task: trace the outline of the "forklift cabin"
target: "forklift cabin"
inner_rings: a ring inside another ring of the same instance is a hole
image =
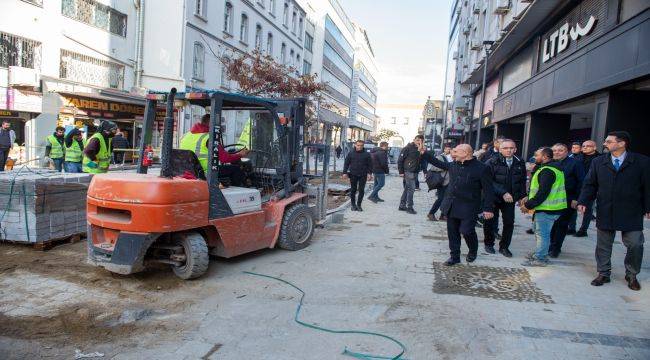
[[[210,255],[228,258],[266,248],[278,247],[290,250],[299,250],[309,245],[315,226],[316,211],[308,203],[303,174],[303,134],[305,107],[305,99],[265,99],[216,91],[178,93],[173,89],[168,93],[150,93],[147,98],[137,173],[109,173],[94,176],[88,191],[88,246],[89,262],[117,273],[128,274],[143,270],[150,262],[169,264],[176,275],[184,279],[196,278],[207,270]],[[210,120],[207,137],[208,159],[207,173],[203,174],[196,151],[172,149],[174,124],[173,113],[175,103],[196,105],[209,108]],[[246,176],[246,184],[240,187],[228,186],[228,179],[221,178],[218,151],[222,143],[223,119],[231,113],[247,117],[248,135],[247,144],[232,144],[225,147],[231,150],[250,146],[250,154],[238,164]],[[148,173],[149,168],[143,164],[146,149],[150,147],[156,108],[159,102],[166,102],[166,116],[164,120],[160,175]]]

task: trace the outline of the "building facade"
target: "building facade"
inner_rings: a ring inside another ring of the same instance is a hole
[[[10,156],[21,163],[43,156],[45,138],[54,131],[55,126],[63,126],[69,129],[75,126],[85,128],[90,135],[102,119],[117,121],[131,141],[135,140],[138,132],[137,125],[144,111],[144,99],[140,96],[129,94],[134,85],[136,74],[136,48],[135,44],[138,8],[129,0],[104,1],[84,0],[55,0],[51,1],[33,0],[0,2],[0,112],[4,120],[9,120],[17,135],[16,146]]]
[[[377,131],[378,133],[385,129],[394,131],[398,134],[389,140],[389,146],[394,147],[402,147],[412,141],[419,132],[423,119],[423,104],[402,104],[380,103],[377,108],[377,113],[378,117],[377,124]]]
[[[470,49],[458,49],[465,63],[461,64],[456,79],[471,97],[469,114],[472,120],[469,135],[471,143],[475,144],[477,129],[481,129],[479,142],[487,141],[496,136],[506,136],[516,141],[523,155],[528,156],[539,146],[590,139],[600,142],[611,130],[626,130],[635,135],[648,133],[650,128],[647,121],[642,120],[647,115],[650,93],[650,56],[646,44],[650,43],[650,0],[632,0],[610,1],[603,0],[557,1],[550,0],[541,2],[503,1],[492,2],[468,1],[460,5],[461,20],[459,28],[463,29],[463,14],[467,14],[468,34],[461,38]],[[632,150],[649,154],[650,145],[637,139]],[[484,69],[486,82],[483,113],[480,112]],[[489,53],[485,70],[486,48]]]
[[[444,118],[445,105],[443,100],[432,100],[429,96],[423,108],[421,121],[417,132],[425,136],[425,146],[430,149],[435,150],[441,149],[442,140],[442,136],[444,128],[443,124]]]

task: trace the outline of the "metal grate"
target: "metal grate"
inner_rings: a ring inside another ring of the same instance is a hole
[[[434,262],[435,280],[433,287],[434,292],[440,294],[453,294],[489,298],[500,300],[505,300],[547,303],[554,303],[551,297],[545,294],[531,281],[530,276],[526,269],[469,265],[457,265],[450,267],[446,266],[441,263]]]
[[[60,68],[60,78],[95,86],[110,88],[122,89],[124,80],[124,66],[119,64],[95,58],[85,55],[61,49]]]
[[[41,52],[41,43],[36,41],[24,38],[14,35],[2,32],[0,32],[0,67],[18,66],[28,68],[40,70]]]
[[[62,15],[70,18],[99,28],[121,36],[126,36],[127,22],[127,16],[108,6],[98,3],[93,0],[62,0],[62,6],[61,11]]]

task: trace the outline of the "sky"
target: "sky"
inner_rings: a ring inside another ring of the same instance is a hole
[[[380,72],[378,79],[379,85],[378,104],[412,103],[423,104],[429,95],[434,99],[441,99],[444,91],[445,60],[451,0],[339,0],[349,17],[367,30]]]

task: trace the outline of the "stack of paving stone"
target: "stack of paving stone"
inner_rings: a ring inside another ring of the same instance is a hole
[[[88,186],[92,177],[90,174],[62,173],[49,170],[23,169],[10,171],[0,173],[0,240],[31,243],[43,243],[51,240],[60,239],[86,232],[86,198]]]

